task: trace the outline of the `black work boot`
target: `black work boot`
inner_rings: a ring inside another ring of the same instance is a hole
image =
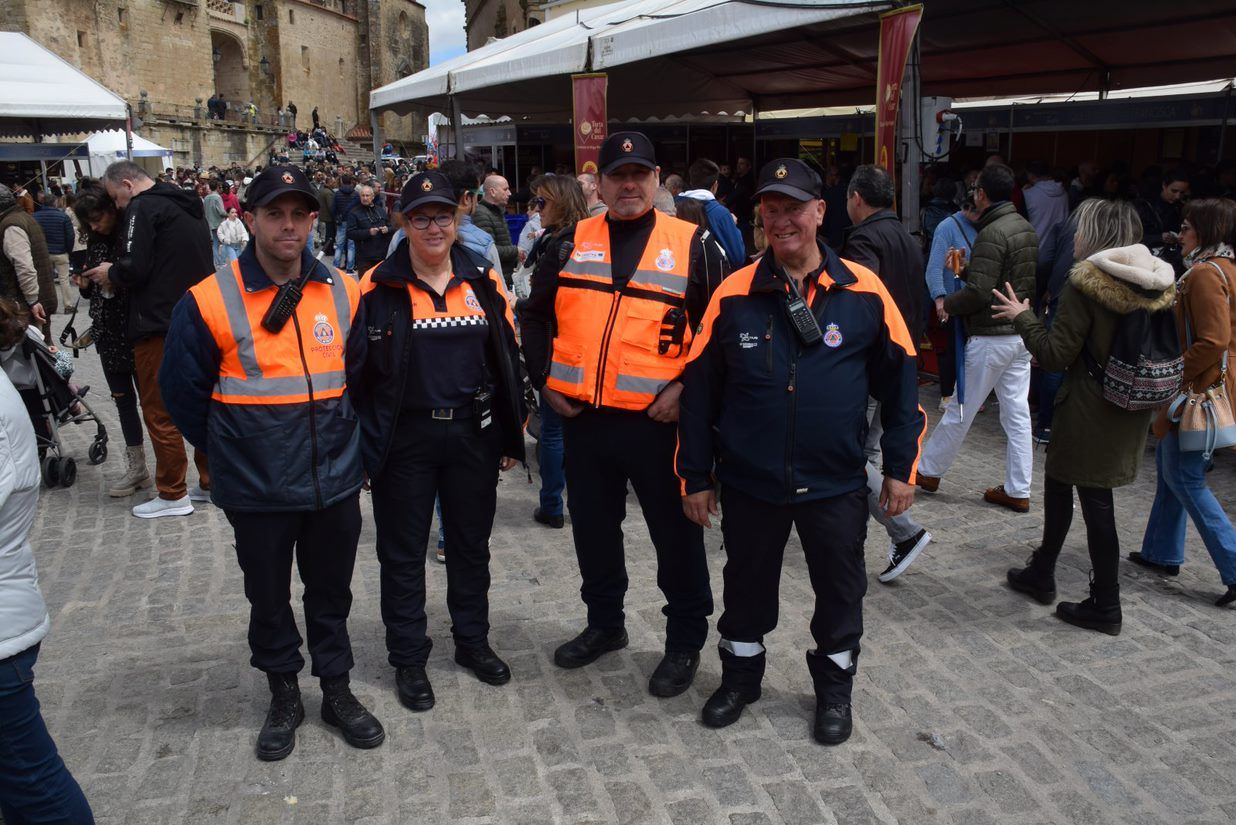
[[[1119,597],[1119,584],[1100,585],[1094,582],[1092,573],[1089,598],[1079,603],[1062,602],[1057,605],[1056,612],[1057,617],[1074,626],[1095,630],[1114,636],[1119,635],[1122,625],[1122,615]]]
[[[851,650],[852,660],[850,666],[843,669],[827,655],[817,651],[807,651],[806,659],[814,684],[816,696],[816,707],[813,729],[813,736],[817,742],[827,745],[838,745],[848,740],[852,732],[852,715],[850,699],[859,650]]]
[[[1050,557],[1041,550],[1036,550],[1028,559],[1025,568],[1012,568],[1007,571],[1008,584],[1014,590],[1029,595],[1041,604],[1048,605],[1056,600],[1056,587],[1054,579],[1054,569],[1056,557]]]
[[[385,735],[382,725],[356,698],[350,690],[348,674],[321,679],[323,698],[321,710],[321,718],[326,724],[339,728],[346,742],[354,747],[364,749],[375,748],[384,741]]]
[[[761,695],[761,685],[766,663],[766,653],[761,653],[755,656],[737,656],[722,646],[720,653],[722,668],[722,684],[710,697],[702,709],[701,720],[706,726],[716,728],[725,727],[737,721],[747,705],[758,700]]]
[[[698,668],[700,657],[698,652],[667,651],[649,679],[649,694],[663,698],[678,696],[689,688]]]
[[[628,637],[624,628],[607,629],[588,627],[573,639],[561,645],[555,650],[554,661],[559,668],[572,669],[584,666],[593,662],[605,653],[625,648],[628,644]]]
[[[272,696],[268,712],[256,744],[256,757],[263,761],[277,761],[286,758],[295,747],[295,731],[305,717],[296,674],[266,673]]]

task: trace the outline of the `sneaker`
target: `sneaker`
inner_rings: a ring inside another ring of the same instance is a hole
[[[937,408],[941,411],[945,411],[948,405],[952,400],[952,396],[941,397]]]
[[[1051,435],[1051,427],[1045,428],[1038,428],[1033,431],[1032,435],[1032,439],[1035,444],[1046,445],[1050,443]]]
[[[205,489],[198,485],[196,485],[188,489],[188,497],[191,502],[196,502],[209,503],[211,499],[209,490]]]
[[[131,512],[135,517],[149,519],[170,516],[184,516],[194,513],[194,506],[187,495],[177,500],[167,500],[160,497],[156,497],[144,503],[133,507]]]
[[[444,549],[444,543],[440,542],[437,546],[435,556],[437,562],[440,563],[445,564],[446,560]]]
[[[932,539],[931,534],[923,529],[910,538],[895,544],[890,547],[888,567],[877,577],[881,583],[888,583],[895,579],[913,563]]]

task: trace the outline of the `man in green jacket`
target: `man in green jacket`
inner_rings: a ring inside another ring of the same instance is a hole
[[[473,215],[473,222],[480,228],[492,236],[502,265],[504,278],[509,288],[513,274],[518,262],[518,248],[511,238],[510,231],[505,219],[505,210],[511,196],[510,187],[505,178],[500,175],[493,174],[486,177],[483,184],[483,194]]]
[[[1032,465],[1031,420],[1028,405],[1031,357],[1011,322],[992,315],[992,290],[1011,283],[1019,299],[1033,298],[1039,242],[1031,224],[1018,214],[1011,200],[1015,183],[1012,170],[1000,163],[987,166],[979,176],[973,195],[980,216],[971,259],[962,274],[966,286],[945,298],[944,310],[963,319],[969,337],[965,349],[965,404],[953,398],[923,449],[918,469],[918,486],[933,493],[955,459],[977,412],[994,388],[999,403],[1000,422],[1007,438],[1005,483],[985,491],[984,500],[1021,513],[1028,512]]]

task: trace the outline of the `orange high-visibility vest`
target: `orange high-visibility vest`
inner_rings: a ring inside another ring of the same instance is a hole
[[[222,404],[264,405],[293,404],[341,397],[345,387],[344,351],[351,324],[359,303],[359,288],[353,280],[335,270],[327,284],[312,279],[305,282],[302,297],[293,315],[278,334],[269,332],[260,323],[276,293],[270,288],[248,293],[244,285],[239,262],[235,260],[189,290],[221,353],[220,371],[211,398]]]
[[[685,319],[685,296],[688,283],[691,242],[698,226],[657,212],[654,227],[634,273],[622,291],[614,289],[610,237],[605,213],[581,221],[576,225],[573,251],[559,273],[555,310],[557,329],[546,386],[569,397],[592,405],[634,410],[645,410],[667,384],[680,376],[690,348],[691,330]],[[669,340],[675,314],[679,316],[677,340]]]

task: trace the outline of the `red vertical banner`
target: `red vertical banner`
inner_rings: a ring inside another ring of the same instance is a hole
[[[923,5],[914,5],[881,14],[880,23],[875,133],[876,141],[876,163],[894,174],[896,153],[896,131],[902,80],[906,64],[922,14]]]
[[[572,74],[573,96],[573,120],[575,169],[577,174],[585,172],[598,173],[599,150],[607,135],[607,75],[603,73]]]

